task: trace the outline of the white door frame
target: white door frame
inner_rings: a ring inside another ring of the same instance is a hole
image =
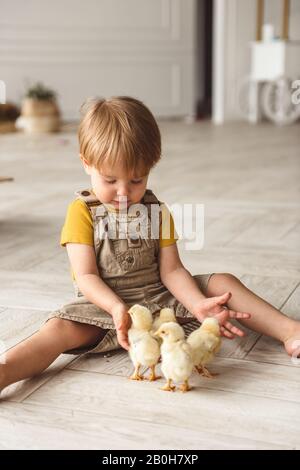
[[[239,0],[214,0],[213,21],[213,49],[212,98],[212,121],[216,124],[223,124],[226,119],[230,119],[236,115],[236,88],[231,84],[236,83],[237,75],[237,45],[238,23],[238,16]]]
[[[214,0],[213,11],[213,69],[212,78],[213,82],[212,87],[212,119],[215,124],[223,124],[225,115],[225,99],[224,95],[225,65],[225,13],[226,9],[225,0]]]

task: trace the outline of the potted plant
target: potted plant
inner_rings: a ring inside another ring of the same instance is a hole
[[[60,126],[60,113],[56,98],[56,93],[52,89],[45,87],[42,83],[38,83],[28,88],[22,103],[21,112],[21,118],[19,122],[19,127],[22,127],[27,133],[41,133],[58,131]]]

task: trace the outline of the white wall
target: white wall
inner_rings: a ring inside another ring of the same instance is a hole
[[[223,79],[222,74],[215,73],[214,80],[218,81],[223,80],[223,84],[219,83],[219,87],[222,86],[224,91],[222,100],[214,107],[219,110],[223,103],[223,114],[224,120],[233,120],[240,119],[241,115],[239,109],[239,95],[243,81],[249,74],[250,68],[250,53],[249,42],[255,40],[256,30],[256,0],[215,0],[215,5],[219,1],[223,3],[224,13],[223,21],[224,23],[224,39],[221,46],[224,57],[224,68]],[[281,16],[283,0],[265,0],[265,21],[275,25],[275,31],[277,35],[281,34]],[[295,40],[300,40],[300,0],[291,0],[290,29],[290,39]]]
[[[266,23],[272,23],[275,27],[275,34],[280,37],[282,28],[281,21],[283,4],[283,0],[265,0],[265,19]],[[290,40],[300,40],[300,0],[290,0]]]
[[[195,7],[196,0],[21,0],[0,0],[0,55],[1,59],[0,78],[6,82],[8,99],[19,102],[24,92],[28,80],[32,82],[39,80],[58,91],[62,110],[66,119],[77,119],[80,105],[86,97],[98,95],[105,96],[128,94],[144,100],[151,108],[157,116],[178,116],[193,115],[195,107],[195,59],[196,53],[195,26],[196,22]]]

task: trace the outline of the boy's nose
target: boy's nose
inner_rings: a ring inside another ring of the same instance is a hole
[[[128,198],[129,190],[128,192],[128,188],[127,186],[123,186],[119,188],[118,187],[117,194],[119,196],[127,196]]]

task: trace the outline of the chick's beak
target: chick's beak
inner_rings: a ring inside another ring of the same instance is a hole
[[[160,337],[160,331],[158,330],[152,334],[154,335],[152,336],[159,337]]]

